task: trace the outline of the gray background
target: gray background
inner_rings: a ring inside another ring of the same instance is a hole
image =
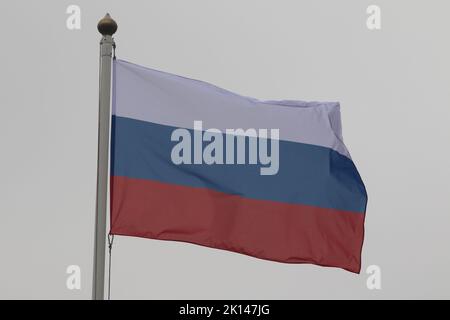
[[[260,260],[242,255],[181,243],[117,237],[113,254],[112,298],[288,298],[450,298],[450,232],[450,153],[449,148],[450,90],[450,46],[448,40],[450,3],[446,1],[355,0],[335,1],[187,0],[173,1],[16,1],[0,1],[1,59],[0,86],[1,125],[0,130],[0,298],[30,298],[89,299],[91,292],[96,170],[98,94],[98,43],[101,37],[96,30],[96,23],[108,10],[120,25],[116,37],[118,57],[150,67],[207,81],[244,95],[265,99],[335,100],[341,101],[344,138],[365,182],[369,194],[362,274],[356,275],[337,269],[305,265],[288,265]],[[382,11],[382,30],[370,32],[366,27],[366,9],[369,4],[378,4]],[[66,27],[66,7],[71,4],[80,5],[82,12],[82,30],[69,31]],[[66,266],[78,264],[82,270],[82,289],[71,291],[66,288]],[[367,290],[365,269],[372,264],[380,265],[382,273],[382,290]]]

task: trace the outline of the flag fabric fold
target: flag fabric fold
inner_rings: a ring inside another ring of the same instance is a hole
[[[339,267],[356,273],[360,271],[367,195],[363,182],[343,142],[339,102],[263,101],[238,95],[207,83],[154,70],[116,59],[113,66],[113,95],[112,99],[110,208],[111,234],[188,242],[214,248],[232,251],[264,259],[289,263],[311,263],[317,265]]]

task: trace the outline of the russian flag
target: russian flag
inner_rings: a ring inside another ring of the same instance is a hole
[[[342,268],[355,273],[360,273],[367,194],[363,183],[342,138],[339,102],[263,101],[238,95],[207,83],[150,69],[120,60],[114,60],[111,137],[111,214],[111,234],[187,242],[214,248],[228,250],[264,259],[288,263],[309,263]]]

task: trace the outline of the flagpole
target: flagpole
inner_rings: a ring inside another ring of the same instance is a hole
[[[93,283],[92,300],[104,300],[105,263],[106,233],[107,201],[107,191],[109,172],[108,162],[109,140],[110,114],[111,92],[111,80],[114,40],[111,36],[117,31],[117,24],[107,13],[106,16],[99,21],[97,28],[102,35],[100,43],[99,94],[98,142],[97,181],[96,210],[94,255],[93,274]]]

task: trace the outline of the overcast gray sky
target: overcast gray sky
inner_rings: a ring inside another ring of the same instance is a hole
[[[2,39],[0,85],[1,124],[0,129],[0,298],[27,298],[90,299],[91,290],[96,174],[98,91],[98,42],[97,21],[109,11],[120,27],[115,37],[118,57],[142,65],[206,81],[243,95],[264,99],[329,100],[341,102],[344,139],[367,187],[369,196],[362,273],[357,275],[338,269],[276,263],[188,244],[122,237],[116,237],[113,255],[112,298],[223,298],[288,299],[311,298],[449,298],[450,242],[450,148],[450,71],[448,34],[450,3],[446,1],[366,0],[327,1],[248,0],[209,1],[205,0],[103,1],[37,1],[5,0],[0,2]],[[382,290],[367,290],[365,269],[372,264],[381,268]],[[368,30],[366,9],[371,3],[381,7],[381,30]],[[81,290],[68,290],[66,269],[70,264],[81,267]],[[81,30],[69,30],[66,26],[68,5],[78,5],[81,9]]]

